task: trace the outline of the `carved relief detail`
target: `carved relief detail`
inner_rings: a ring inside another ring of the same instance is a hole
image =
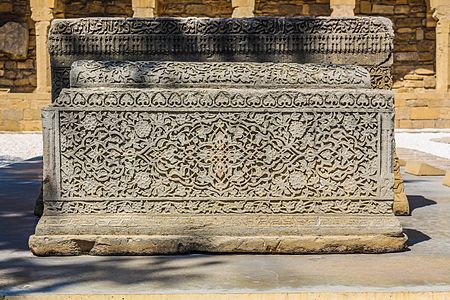
[[[63,55],[81,53],[95,53],[99,51],[106,54],[145,53],[201,53],[252,52],[277,53],[297,51],[304,52],[331,53],[391,53],[393,46],[393,34],[391,22],[384,18],[370,18],[263,18],[241,19],[158,18],[152,19],[123,19],[119,18],[101,19],[56,20],[50,30],[49,50],[52,55]]]
[[[215,199],[228,198],[265,199],[273,197],[345,198],[355,199],[380,197],[378,160],[379,122],[377,113],[363,112],[356,113],[342,112],[259,113],[255,112],[205,113],[161,113],[92,111],[88,112],[60,111],[61,164],[61,197],[66,198],[134,198],[144,197],[152,199],[178,197],[190,199]]]
[[[104,86],[113,87],[174,86],[206,86],[211,87],[218,86],[222,87],[229,86],[257,86],[268,87],[283,86],[284,88],[295,87],[319,86],[323,88],[330,87],[337,88],[341,87],[364,88],[370,88],[370,73],[362,67],[349,65],[345,66],[312,64],[280,63],[213,62],[165,62],[143,61],[134,62],[124,61],[75,61],[72,66],[70,82],[72,87],[90,87]]]
[[[372,85],[373,90],[374,89],[381,89],[392,90],[393,80],[391,73],[391,68],[389,67],[372,67],[367,69],[370,73]]]
[[[217,89],[115,89],[113,93],[110,89],[96,89],[95,91],[86,89],[64,89],[53,105],[57,107],[79,107],[144,108],[181,108],[187,110],[191,109],[226,108],[299,108],[303,109],[312,108],[355,108],[392,110],[393,100],[393,95],[392,91],[329,89],[281,89],[268,91],[263,89],[247,91],[243,89],[236,89],[230,88],[225,90]]]
[[[182,201],[126,200],[84,201],[52,201],[46,202],[46,215],[73,214],[151,214],[174,215],[205,215],[228,214],[275,214],[279,215],[294,214],[349,214],[356,215],[361,214],[365,215],[388,214],[392,214],[392,205],[391,201],[370,200],[356,200],[341,199],[337,200],[237,200],[188,200]]]

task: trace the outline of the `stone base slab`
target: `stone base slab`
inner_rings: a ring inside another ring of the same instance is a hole
[[[42,236],[34,235],[30,237],[29,244],[31,251],[38,256],[61,255],[79,255],[83,254],[96,255],[140,255],[163,254],[183,254],[196,252],[225,253],[252,253],[285,254],[332,253],[381,253],[403,251],[406,239],[405,235],[393,236],[384,235],[310,236],[185,236],[176,235],[172,236],[157,235],[151,236],[137,235],[133,236],[111,235],[76,235]]]
[[[126,216],[118,214],[109,215],[75,215],[50,216],[45,214],[40,220],[36,228],[36,234],[30,237],[29,244],[31,251],[37,256],[60,255],[131,255],[176,254],[199,252],[224,253],[271,253],[275,254],[328,253],[379,253],[400,251],[404,249],[406,240],[398,221],[393,215],[353,216],[313,215],[309,216],[273,215],[244,215],[190,216],[132,215]]]

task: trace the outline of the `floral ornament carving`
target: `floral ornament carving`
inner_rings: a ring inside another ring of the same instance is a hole
[[[379,197],[378,140],[379,124],[377,113],[323,112],[274,113],[254,112],[157,113],[122,111],[60,111],[61,139],[61,197],[66,198],[112,198],[185,199],[226,199],[315,198],[319,199],[336,198],[357,199]]]
[[[253,87],[287,87],[304,88],[309,86],[325,88],[329,87],[338,88],[370,88],[370,73],[362,67],[350,65],[339,66],[335,65],[306,64],[284,63],[256,63],[234,62],[166,62],[144,61],[133,62],[127,61],[75,61],[71,67],[71,87],[97,87],[101,86],[112,87],[173,87],[205,87],[228,86],[237,88],[242,86]]]

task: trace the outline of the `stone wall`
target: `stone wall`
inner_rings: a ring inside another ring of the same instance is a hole
[[[191,16],[202,17],[231,17],[232,11],[231,0],[191,0],[187,1],[173,0],[158,0],[157,5],[157,11],[156,15],[161,16],[166,16],[187,17]]]
[[[295,0],[255,0],[255,16],[278,16],[282,17],[291,16],[329,16],[331,13],[329,0],[305,0],[301,1]]]
[[[50,98],[50,94],[42,93],[0,93],[0,131],[39,131],[42,129],[41,120],[41,109],[49,105],[51,101]]]
[[[436,22],[432,16],[425,0],[356,0],[355,15],[369,15],[389,17],[393,21],[395,31],[393,72],[394,80],[396,121],[394,125],[398,128],[411,128],[415,129],[428,128],[450,128],[450,102],[448,94],[442,94],[435,92],[436,83],[435,64],[436,42]]]
[[[383,16],[391,19],[394,25],[395,34],[394,49],[394,65],[393,69],[394,83],[394,89],[398,92],[424,91],[426,89],[434,89],[436,84],[434,62],[436,38],[435,29],[436,23],[428,11],[425,0],[356,0],[355,14],[367,16]]]
[[[28,44],[25,40],[21,39],[16,44],[18,48],[24,47],[26,55],[18,57],[10,53],[6,53],[0,49],[0,90],[8,89],[12,92],[32,92],[36,86],[35,53],[36,44],[35,39],[34,23],[31,19],[31,12],[28,0],[0,0],[0,32],[3,26],[9,22],[22,24],[28,29],[29,35]],[[6,32],[0,35],[0,39],[11,38],[14,33]]]
[[[400,128],[450,128],[450,102],[448,93],[443,94],[436,91],[435,67],[436,35],[435,31],[436,23],[425,0],[356,0],[355,15],[385,16],[393,20],[396,36],[395,41],[393,74],[396,106],[396,126]],[[36,87],[36,41],[34,23],[31,19],[30,0],[0,0],[0,36],[2,26],[9,22],[25,24],[28,28],[29,40],[25,57],[17,58],[0,51],[0,95],[3,89],[8,89],[13,93],[31,93]],[[55,18],[72,18],[92,16],[133,16],[132,0],[58,0]],[[155,15],[185,17],[189,16],[208,17],[230,17],[232,13],[232,0],[157,0],[157,7]],[[255,16],[330,16],[330,0],[255,0]],[[3,112],[7,111],[7,118],[11,121],[14,116],[18,118],[30,114],[23,111],[13,114],[8,105],[7,97],[3,95],[0,98],[0,124],[2,124]],[[14,122],[9,122],[8,128],[0,126],[0,130],[28,130],[23,125],[11,127]],[[11,100],[17,96],[10,95]],[[12,109],[20,109],[18,105]],[[33,116],[39,115],[34,111]],[[25,94],[26,99],[31,98]]]
[[[60,1],[64,1],[64,12],[65,18],[95,17],[104,17],[108,16],[115,17],[131,17],[133,14],[131,0],[58,0]]]

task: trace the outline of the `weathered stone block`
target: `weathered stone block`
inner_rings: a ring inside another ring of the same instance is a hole
[[[105,63],[81,62],[75,64],[71,77],[74,88],[64,90],[44,115],[44,132],[47,148],[44,192],[45,212],[29,245],[37,255],[59,254],[170,253],[195,251],[296,253],[309,252],[379,252],[400,250],[404,247],[401,229],[392,212],[392,106],[393,96],[391,91],[370,90],[369,75],[363,68],[284,64],[218,63]],[[62,247],[76,240],[85,241],[90,247]],[[137,236],[125,245],[118,246],[127,235]],[[386,241],[378,245],[367,243],[377,238]],[[113,131],[100,141],[97,133]],[[87,220],[95,221],[90,226],[85,225]],[[334,235],[339,236],[332,247]]]
[[[412,160],[407,162],[405,167],[405,171],[408,173],[419,176],[441,176],[445,175],[445,170],[438,168],[435,167],[423,162],[419,161]]]
[[[414,71],[419,75],[433,75],[434,73],[434,71],[433,66],[430,66],[426,68],[422,67],[423,68],[418,68]]]
[[[443,179],[443,185],[449,186],[450,188],[450,170],[447,170]]]
[[[408,14],[410,10],[410,9],[409,5],[396,5],[394,11],[395,9],[395,14]]]
[[[434,119],[437,119],[439,115],[439,108],[421,107],[412,107],[411,109],[411,113],[410,118],[414,120]]]
[[[2,2],[1,4],[0,2],[0,12],[3,13],[9,13],[11,12],[13,7],[12,8],[12,3],[5,2],[7,3]]]
[[[382,5],[374,4],[372,8],[372,13],[379,14],[394,14],[394,5]]]
[[[367,1],[361,1],[360,4],[360,12],[364,14],[368,14],[372,12],[372,6],[371,2]]]
[[[28,27],[24,24],[13,22],[9,22],[0,27],[0,51],[5,53],[16,59],[22,59],[27,58],[28,46]]]
[[[198,251],[219,252],[310,253],[401,251],[406,243],[398,221],[393,214],[393,93],[387,90],[371,89],[370,74],[388,71],[392,57],[391,48],[383,50],[384,45],[392,45],[392,28],[382,19],[347,18],[291,19],[256,18],[252,19],[154,19],[66,20],[53,23],[50,40],[53,68],[64,68],[72,86],[63,90],[44,113],[44,214],[30,240],[30,248],[36,255],[185,253]],[[364,67],[331,65],[333,61],[349,62],[355,58],[341,53],[345,49],[367,60],[371,54],[379,63]],[[150,56],[190,61],[186,62],[136,60]],[[359,41],[364,35],[353,33],[354,28],[371,31],[370,41]],[[100,60],[113,56],[121,61],[77,61],[77,56]],[[322,57],[326,65],[294,63],[314,60]],[[264,25],[278,24],[276,32]],[[331,44],[327,34],[338,37]],[[68,61],[73,66],[70,75],[67,68]],[[250,62],[253,60],[279,62],[275,63]],[[116,26],[96,26],[116,22]],[[99,39],[104,47],[97,51]],[[368,43],[374,49],[364,50]],[[354,25],[370,24],[369,28]]]
[[[395,53],[395,59],[399,61],[417,61],[419,58],[419,54],[416,52],[399,52]]]
[[[70,66],[74,61],[88,58],[96,60],[121,60],[134,61],[138,60],[221,61],[295,62],[301,63],[350,64],[362,65],[370,71],[373,87],[387,89],[391,88],[392,80],[390,73],[392,62],[393,38],[394,34],[390,20],[378,17],[366,18],[356,17],[340,19],[327,17],[309,18],[259,18],[248,19],[209,19],[187,18],[126,19],[118,18],[90,19],[57,19],[53,21],[49,36],[49,48],[52,65],[52,84],[53,100],[58,95],[62,88],[70,86],[68,78]],[[368,46],[372,51],[365,51]],[[340,26],[337,30],[336,23]]]

